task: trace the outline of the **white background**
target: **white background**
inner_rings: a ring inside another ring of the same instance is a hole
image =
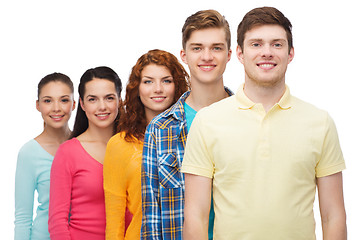
[[[216,9],[228,19],[232,33],[232,60],[228,63],[224,78],[225,84],[235,91],[243,81],[243,68],[235,56],[237,26],[246,12],[256,7],[275,6],[292,21],[295,51],[295,57],[288,69],[286,80],[291,90],[292,94],[319,107],[328,111],[335,121],[347,166],[344,172],[344,187],[349,239],[360,239],[359,222],[357,221],[359,214],[359,159],[360,128],[359,105],[359,60],[360,56],[359,39],[359,12],[355,1],[346,0],[338,1],[326,1],[304,0],[300,1],[218,0],[199,1],[195,0],[171,1],[74,1],[14,1],[0,2],[0,45],[1,99],[1,169],[0,178],[2,193],[1,215],[0,222],[2,239],[13,239],[14,203],[14,180],[17,152],[23,144],[40,133],[42,129],[42,118],[35,108],[37,84],[42,77],[55,71],[67,74],[73,80],[76,90],[81,74],[89,68],[105,65],[116,70],[125,85],[132,67],[141,55],[151,49],[157,48],[169,51],[178,57],[181,46],[181,29],[187,17],[199,10],[208,9]],[[318,209],[315,203],[318,239],[322,239]],[[74,111],[71,121],[71,127],[75,115]]]

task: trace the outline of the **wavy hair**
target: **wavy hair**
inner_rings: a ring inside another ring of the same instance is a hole
[[[124,111],[120,116],[120,122],[118,128],[118,132],[122,131],[125,132],[125,140],[129,142],[136,141],[136,139],[141,140],[144,138],[147,123],[144,106],[139,97],[139,86],[141,82],[141,73],[144,68],[145,67],[150,64],[154,64],[166,67],[170,72],[173,78],[175,86],[174,104],[182,94],[188,90],[189,86],[188,82],[189,76],[184,68],[178,60],[173,54],[162,50],[155,49],[149,51],[141,56],[133,67],[126,87],[126,94],[124,104]]]

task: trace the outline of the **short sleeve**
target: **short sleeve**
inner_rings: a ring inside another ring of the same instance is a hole
[[[214,171],[214,166],[213,157],[211,152],[209,148],[209,143],[206,141],[212,136],[206,136],[206,133],[204,125],[202,111],[199,111],[192,123],[188,136],[185,151],[181,172],[186,173],[212,178]]]
[[[337,132],[335,124],[332,118],[328,114],[325,124],[325,131],[322,150],[319,160],[316,167],[316,177],[322,177],[337,173],[345,169],[345,163],[341,149]]]

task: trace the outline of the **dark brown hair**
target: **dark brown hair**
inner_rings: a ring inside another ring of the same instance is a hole
[[[121,96],[122,84],[120,78],[114,70],[110,68],[105,66],[100,67],[92,68],[87,70],[82,76],[78,87],[79,98],[83,101],[85,92],[86,83],[91,81],[95,78],[104,79],[108,80],[114,83],[117,94],[120,100]],[[86,114],[79,104],[78,105],[77,112],[74,124],[73,131],[70,137],[70,139],[78,136],[87,130],[89,125],[88,120]],[[114,127],[114,134],[116,131],[119,120],[119,116],[121,113],[122,104],[120,102],[118,116],[116,117]]]
[[[292,25],[290,21],[277,9],[272,7],[262,7],[260,8],[256,8],[248,12],[238,26],[237,33],[237,42],[242,50],[244,46],[244,41],[246,32],[250,30],[254,27],[264,25],[278,25],[284,28],[286,32],[289,49],[289,53],[293,46],[292,29]]]
[[[56,73],[49,74],[42,78],[38,84],[37,95],[38,99],[39,98],[42,88],[47,84],[51,82],[61,82],[68,86],[73,94],[74,90],[73,84],[71,80],[67,75],[60,73],[54,72]]]

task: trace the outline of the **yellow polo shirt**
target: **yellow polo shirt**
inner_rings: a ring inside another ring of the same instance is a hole
[[[241,87],[235,95],[199,111],[192,124],[188,138],[182,168],[182,172],[213,178],[213,194],[215,214],[214,235],[214,240],[222,239],[227,240],[235,239],[248,240],[308,240],[315,239],[315,222],[313,212],[313,205],[316,189],[316,178],[333,174],[341,171],[346,168],[339,143],[337,132],[333,121],[327,113],[290,95],[288,87],[280,101],[270,110],[266,113],[262,105],[254,103],[246,97]]]

